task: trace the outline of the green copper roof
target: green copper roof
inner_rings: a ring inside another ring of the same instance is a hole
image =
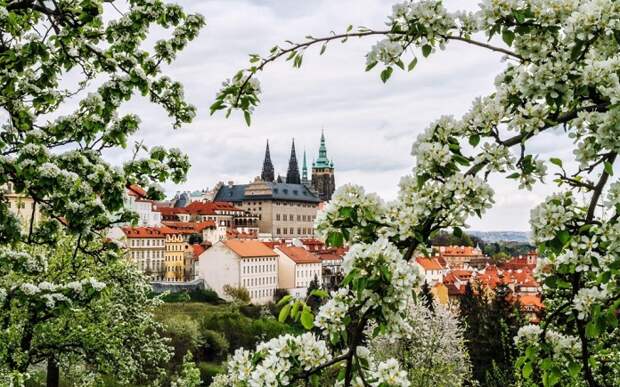
[[[313,163],[313,168],[333,168],[333,162],[330,161],[327,157],[327,152],[325,143],[325,139],[323,131],[322,130],[321,138],[320,142],[319,155],[318,159]]]

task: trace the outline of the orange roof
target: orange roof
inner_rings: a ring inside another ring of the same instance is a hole
[[[183,208],[170,207],[160,206],[156,206],[156,211],[160,212],[163,215],[175,215],[181,213],[187,213],[187,211]]]
[[[441,264],[435,259],[431,258],[418,257],[417,259],[416,257],[416,262],[426,270],[442,270],[443,268]]]
[[[165,238],[165,228],[147,227],[123,227],[122,230],[127,238]]]
[[[536,295],[523,295],[518,297],[518,299],[519,303],[523,306],[529,306],[534,307],[539,309],[543,309],[544,305],[541,300],[540,296]]]
[[[184,208],[188,213],[202,215],[215,215],[217,211],[229,211],[244,212],[244,210],[234,207],[231,203],[225,202],[201,202],[197,201],[191,203]]]
[[[307,245],[323,245],[325,244],[321,241],[317,239],[301,239],[302,244]]]
[[[439,249],[440,254],[444,256],[480,256],[480,251],[474,247],[468,246],[440,246]]]
[[[231,228],[230,228],[226,230],[226,235],[228,239],[256,239],[257,237],[257,233],[255,232],[241,232],[235,229]]]
[[[275,252],[263,243],[253,239],[232,239],[223,241],[226,246],[239,256],[243,258],[260,257],[276,257],[277,255]]]
[[[146,191],[138,185],[136,184],[131,184],[127,186],[128,192],[128,194],[134,196],[141,198],[147,197],[146,196]]]
[[[175,230],[184,231],[189,231],[193,233],[199,233],[206,228],[215,228],[215,222],[211,220],[200,222],[192,222],[170,221],[164,221],[161,223]]]
[[[282,245],[277,247],[278,251],[279,250],[297,264],[321,263],[319,257],[300,247],[288,246]]]
[[[206,249],[207,248],[203,245],[199,244],[193,244],[192,246],[193,252],[193,256],[196,257],[200,256]]]

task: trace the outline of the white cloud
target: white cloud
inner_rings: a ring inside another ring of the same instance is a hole
[[[260,173],[265,142],[269,138],[276,171],[285,175],[291,139],[295,138],[299,160],[303,149],[307,150],[310,163],[317,152],[321,128],[325,127],[329,156],[335,161],[337,184],[350,182],[360,184],[389,200],[395,197],[400,177],[409,172],[414,163],[409,150],[417,135],[433,120],[444,114],[460,115],[466,111],[474,97],[491,92],[494,78],[504,66],[499,55],[458,43],[451,44],[446,52],[439,52],[427,60],[422,60],[412,73],[397,72],[385,86],[379,79],[378,71],[364,72],[365,54],[376,39],[353,40],[345,44],[331,43],[324,56],[319,57],[316,48],[306,52],[302,69],[292,69],[289,63],[275,63],[260,75],[263,90],[262,103],[253,117],[253,125],[247,128],[241,116],[234,115],[228,120],[221,115],[209,116],[208,109],[222,81],[247,65],[248,53],[266,53],[270,47],[287,39],[298,40],[309,34],[317,36],[328,34],[330,30],[342,31],[350,24],[381,28],[391,9],[392,1],[369,0],[305,1],[179,0],[188,11],[203,13],[208,23],[200,35],[166,72],[184,83],[187,99],[198,107],[198,115],[192,124],[175,131],[162,110],[139,98],[124,108],[138,112],[143,119],[142,130],[136,139],[144,139],[146,144],[180,148],[189,155],[193,165],[186,183],[179,187],[168,185],[169,193],[181,189],[198,189],[212,186],[219,181],[246,182]],[[484,220],[471,222],[475,228],[525,230],[530,208],[546,194],[545,188],[529,193],[518,193],[513,185],[500,179],[493,181],[498,195],[497,206]],[[478,1],[453,1],[447,6],[474,9]],[[109,155],[111,161],[119,162],[128,156],[117,152]],[[542,142],[538,145],[545,154],[555,148]]]

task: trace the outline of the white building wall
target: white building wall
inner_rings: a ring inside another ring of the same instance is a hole
[[[240,287],[240,261],[238,256],[225,246],[222,242],[218,242],[199,256],[199,277],[203,279],[210,288],[217,292],[220,297],[226,298],[222,288],[226,285]]]
[[[278,273],[278,288],[283,289],[290,289],[295,287],[295,263],[287,256],[281,251],[277,248],[273,249],[278,255],[279,270]]]
[[[241,286],[245,287],[249,292],[252,303],[261,304],[273,301],[273,297],[278,286],[278,271],[279,273],[278,257],[259,257],[255,258],[245,258],[241,260]]]

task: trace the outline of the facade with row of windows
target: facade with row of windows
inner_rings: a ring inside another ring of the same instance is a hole
[[[292,184],[272,182],[268,182],[258,179],[251,183],[244,185],[220,185],[215,200],[232,202],[235,206],[253,213],[258,219],[258,231],[265,234],[269,234],[275,239],[307,238],[314,236],[314,221],[316,217],[320,200],[316,194],[303,184]]]

